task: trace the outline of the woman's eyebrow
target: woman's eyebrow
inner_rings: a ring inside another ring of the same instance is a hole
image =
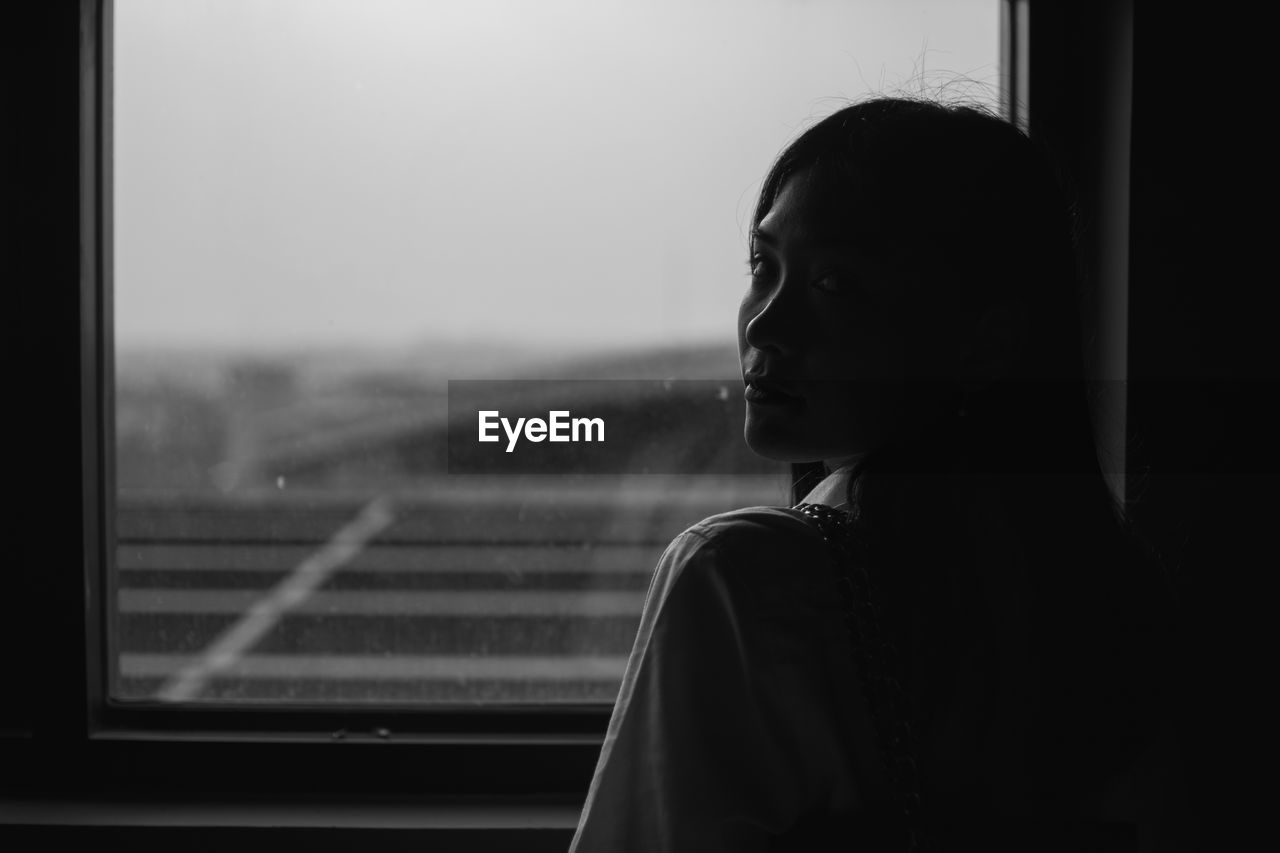
[[[809,234],[804,233],[799,240],[810,250],[817,251],[851,251],[860,252],[864,250],[859,241],[848,239],[842,239],[834,235]],[[776,237],[758,228],[753,228],[749,234],[752,244],[759,242],[772,247],[777,247],[778,241]]]

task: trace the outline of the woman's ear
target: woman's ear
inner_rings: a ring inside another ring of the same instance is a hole
[[[967,346],[961,357],[960,373],[962,390],[976,391],[993,382],[1010,376],[1025,351],[1030,332],[1030,312],[1026,301],[1018,299],[1009,299],[993,303],[981,311],[967,340]]]

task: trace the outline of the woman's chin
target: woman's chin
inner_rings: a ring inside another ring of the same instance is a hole
[[[744,429],[744,438],[747,445],[756,455],[769,460],[791,463],[806,463],[854,456],[866,451],[867,443],[858,441],[851,435],[827,436],[824,441],[793,425],[786,424],[767,418],[755,418],[748,414]]]
[[[765,428],[761,426],[753,426],[749,421],[744,432],[744,438],[749,448],[757,455],[766,459],[782,462],[808,462],[820,459],[821,455],[817,454],[795,435],[788,435],[782,430]]]

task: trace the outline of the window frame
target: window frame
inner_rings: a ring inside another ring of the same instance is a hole
[[[0,723],[0,806],[16,797],[70,798],[106,795],[161,801],[177,796],[212,802],[228,792],[245,799],[299,797],[311,802],[429,796],[435,802],[537,803],[553,808],[550,826],[571,829],[595,767],[611,708],[608,703],[491,707],[470,710],[391,707],[119,707],[108,702],[105,635],[115,615],[105,592],[113,510],[112,432],[111,225],[111,0],[50,0],[21,4],[9,36],[13,60],[32,85],[17,103],[30,131],[11,152],[27,164],[18,193],[41,201],[15,229],[20,281],[43,283],[23,290],[21,350],[42,365],[24,399],[43,415],[24,424],[23,440],[45,452],[27,454],[16,481],[28,505],[14,527],[28,533],[21,547],[19,591],[28,606],[10,607],[14,645],[39,637],[40,651],[20,674],[16,709]],[[1006,115],[1022,121],[1031,95],[1029,38],[1057,62],[1072,34],[1056,20],[1028,18],[1031,0],[1001,0],[1001,64]],[[1062,93],[1047,87],[1035,89],[1037,116],[1051,114]],[[1009,91],[1017,91],[1022,107],[1015,113]]]

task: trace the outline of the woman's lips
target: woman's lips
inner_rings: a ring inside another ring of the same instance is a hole
[[[797,407],[803,402],[803,398],[781,391],[771,384],[757,381],[749,381],[744,391],[744,397],[747,402],[758,405],[784,407]]]

